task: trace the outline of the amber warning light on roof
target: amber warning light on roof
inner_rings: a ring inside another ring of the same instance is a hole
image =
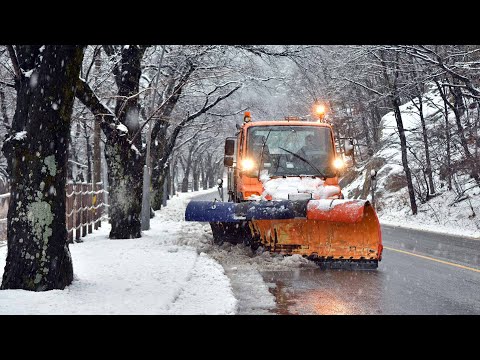
[[[316,104],[315,110],[316,114],[320,117],[323,117],[325,114],[325,106],[322,104],[318,104],[317,106]]]

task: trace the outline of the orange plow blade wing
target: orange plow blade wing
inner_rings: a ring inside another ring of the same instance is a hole
[[[307,205],[306,218],[270,220],[252,220],[250,226],[253,234],[267,250],[288,254],[298,254],[318,259],[335,260],[381,260],[383,247],[382,245],[380,224],[373,208],[369,202],[364,200],[311,200]]]

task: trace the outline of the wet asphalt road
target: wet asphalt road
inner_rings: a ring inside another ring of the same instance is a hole
[[[388,226],[382,226],[382,233],[384,248],[383,259],[376,270],[355,270],[292,269],[292,271],[267,271],[260,273],[276,299],[276,307],[269,310],[273,314],[409,314],[480,314],[480,240],[445,235]],[[205,200],[210,199],[205,195],[200,199]]]

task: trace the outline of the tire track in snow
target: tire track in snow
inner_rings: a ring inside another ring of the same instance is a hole
[[[237,305],[237,300],[232,291],[229,298],[219,297],[218,294],[223,292],[226,287],[231,288],[229,279],[225,275],[221,265],[204,253],[201,253],[196,259],[195,264],[192,270],[189,274],[186,284],[176,298],[174,303],[169,308],[171,314],[222,314],[232,315],[236,313]],[[203,310],[201,313],[196,309],[195,304],[203,304]],[[209,292],[204,290],[209,288]]]
[[[192,275],[198,260],[198,254],[196,254],[195,258],[192,265],[189,270],[188,270],[183,282],[180,285],[176,291],[174,292],[172,301],[169,305],[168,303],[165,309],[170,310],[175,303],[183,292],[184,292],[188,284],[192,277]]]

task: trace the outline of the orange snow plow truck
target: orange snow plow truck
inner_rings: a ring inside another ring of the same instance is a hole
[[[187,206],[185,214],[186,221],[210,222],[215,242],[245,243],[255,249],[262,245],[266,250],[287,255],[299,254],[330,268],[341,267],[375,269],[382,257],[382,245],[380,225],[374,209],[367,200],[345,200],[337,179],[343,163],[341,157],[337,155],[332,125],[322,121],[304,121],[297,118],[287,118],[281,121],[264,121],[252,122],[248,111],[236,137],[226,139],[224,164],[227,168],[228,184],[228,201],[191,201]],[[349,155],[354,152],[351,143],[346,142],[345,154]]]

